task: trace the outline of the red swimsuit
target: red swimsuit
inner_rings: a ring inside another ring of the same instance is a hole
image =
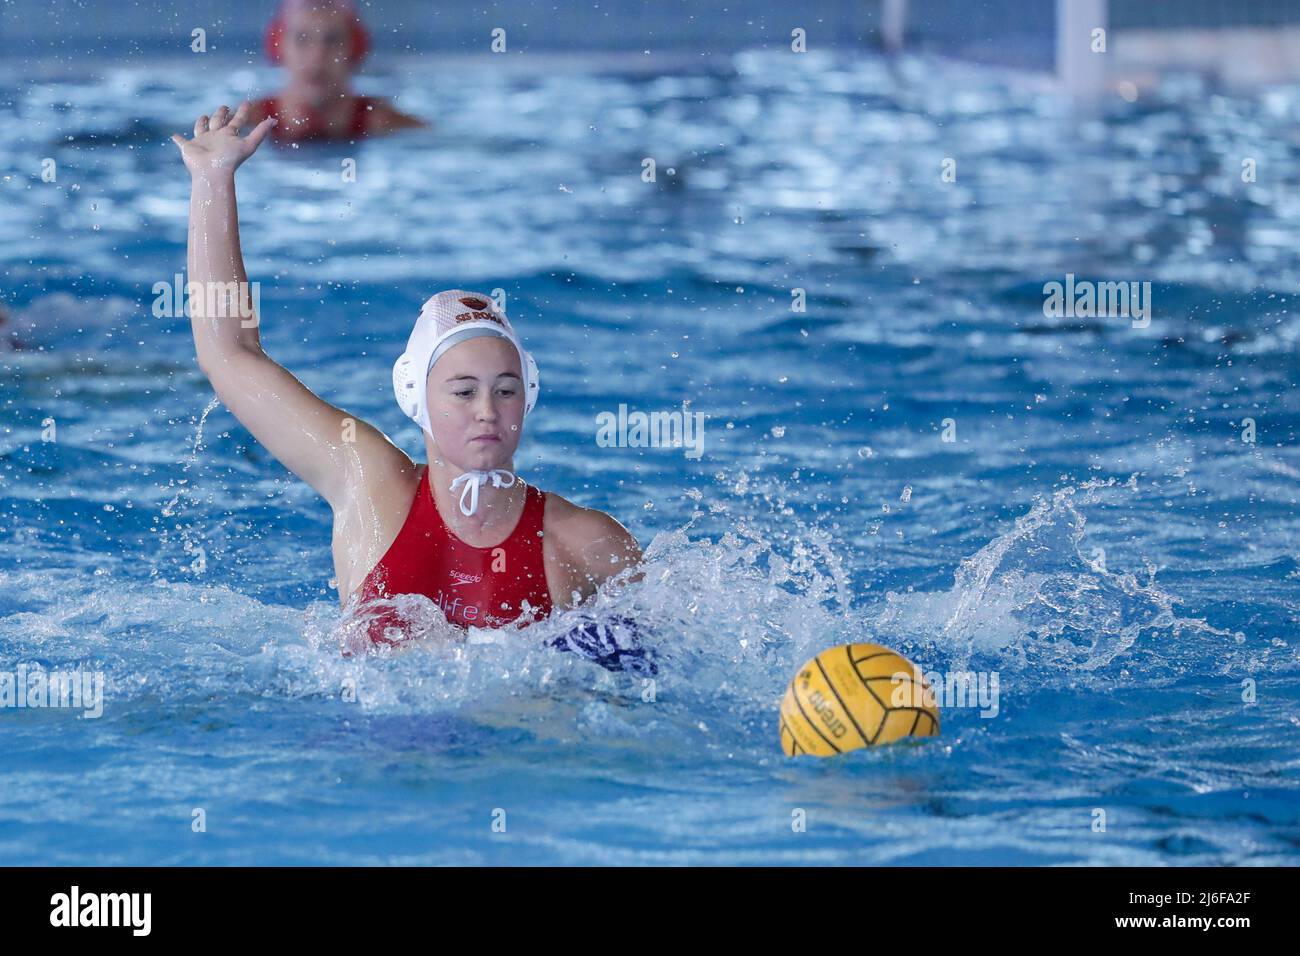
[[[526,484],[526,501],[517,525],[505,541],[491,548],[478,548],[463,542],[447,527],[438,511],[428,484],[429,468],[425,465],[411,508],[394,542],[362,583],[360,598],[364,602],[387,599],[399,594],[422,594],[435,602],[453,625],[498,628],[525,616],[530,622],[550,615],[552,608],[543,558],[544,491]],[[399,616],[389,608],[370,621],[369,636],[375,644],[394,644],[396,635],[385,633],[385,627],[401,627]]]
[[[298,140],[324,138],[330,135],[320,127],[319,117],[313,112],[308,114],[307,122],[300,124],[293,124],[289,119],[282,119],[271,132],[274,138]],[[384,102],[380,98],[364,96],[356,96],[353,101],[353,110],[349,123],[349,128],[340,138],[354,139],[365,136],[369,109]],[[279,116],[279,103],[276,97],[268,97],[258,102],[258,108],[264,116]]]

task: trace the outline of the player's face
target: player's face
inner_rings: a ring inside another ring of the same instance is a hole
[[[521,438],[524,412],[524,392],[519,354],[508,341],[498,337],[483,336],[466,340],[449,349],[436,363],[427,380],[427,397],[431,430],[439,452],[461,468],[485,470],[509,465]]]
[[[286,14],[284,34],[281,43],[282,60],[295,82],[310,92],[323,95],[344,87],[352,72],[351,55],[351,15],[342,9],[323,7],[291,8]]]

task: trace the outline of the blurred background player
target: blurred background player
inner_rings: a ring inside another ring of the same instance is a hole
[[[249,121],[252,126],[273,115],[279,121],[271,133],[274,139],[284,142],[337,139],[348,140],[430,125],[420,118],[400,112],[383,98],[358,95],[352,89],[352,77],[369,51],[370,37],[351,0],[284,0],[267,28],[265,39],[266,52],[271,61],[284,66],[288,74],[286,86],[280,92],[255,103]]]

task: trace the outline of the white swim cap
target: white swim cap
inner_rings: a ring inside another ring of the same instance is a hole
[[[397,360],[393,369],[394,395],[403,412],[432,437],[427,404],[427,377],[437,359],[453,346],[466,339],[486,335],[498,336],[509,340],[520,355],[526,417],[535,405],[539,391],[539,373],[533,357],[522,346],[505,314],[490,296],[463,290],[448,290],[434,295],[425,302],[409,338],[405,352]]]

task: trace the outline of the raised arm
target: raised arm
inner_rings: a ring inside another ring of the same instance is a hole
[[[319,398],[266,354],[260,345],[259,322],[241,253],[235,187],[235,171],[258,147],[276,121],[273,117],[261,121],[245,136],[239,135],[252,107],[245,101],[232,116],[225,106],[195,122],[193,139],[173,135],[192,178],[188,247],[189,297],[197,362],[223,403],[272,455],[329,501],[336,512],[363,492],[368,474],[411,465],[405,454],[376,429]]]

